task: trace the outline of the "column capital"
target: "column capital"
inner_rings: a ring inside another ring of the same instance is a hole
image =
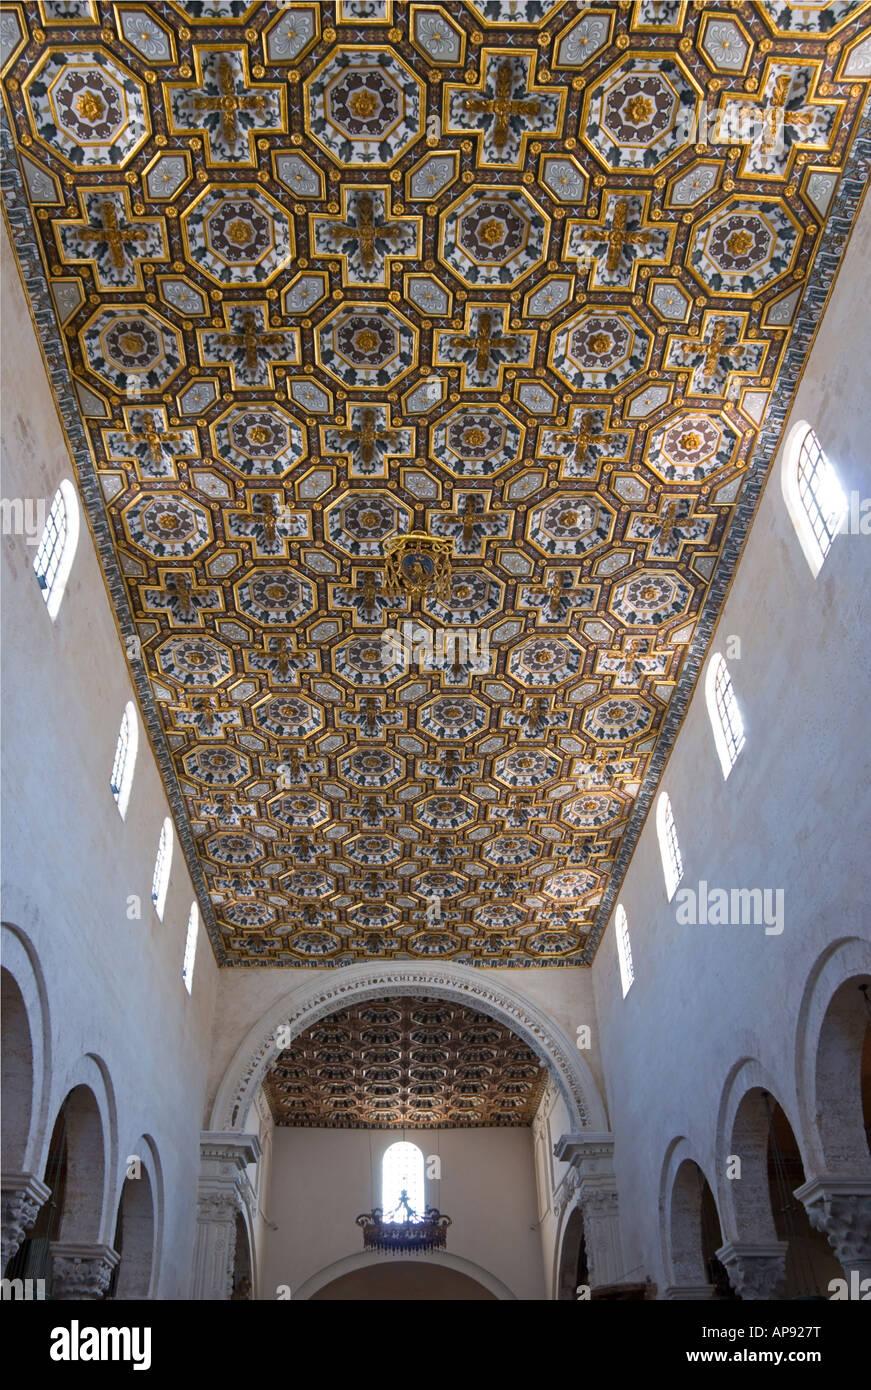
[[[827,1235],[836,1257],[846,1271],[857,1270],[861,1278],[871,1277],[871,1178],[821,1175],[813,1177],[793,1193],[803,1204],[813,1227]]]
[[[120,1262],[120,1255],[111,1246],[100,1244],[89,1244],[58,1241],[51,1243],[52,1271],[51,1292],[53,1299],[74,1301],[102,1299],[107,1291],[113,1270]]]
[[[19,1248],[27,1232],[33,1224],[40,1210],[50,1195],[50,1189],[33,1173],[4,1173],[0,1179],[0,1199],[2,1203],[2,1260],[3,1269]]]
[[[783,1296],[785,1282],[788,1241],[754,1243],[746,1242],[728,1242],[714,1253],[727,1271],[734,1289],[743,1300],[780,1300]]]

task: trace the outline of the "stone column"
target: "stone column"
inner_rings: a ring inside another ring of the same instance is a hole
[[[696,1285],[676,1285],[665,1288],[661,1295],[661,1300],[678,1301],[696,1301],[711,1300],[714,1296],[714,1285],[707,1283],[700,1283]]]
[[[591,1289],[604,1285],[612,1285],[624,1281],[624,1265],[620,1233],[618,1197],[613,1167],[614,1140],[611,1134],[581,1133],[561,1136],[554,1147],[554,1155],[562,1161],[571,1163],[577,1174],[575,1203],[582,1211],[587,1260]]]
[[[236,1217],[242,1210],[250,1190],[245,1168],[260,1158],[260,1145],[257,1135],[234,1132],[206,1132],[201,1135],[201,1170],[198,1187],[197,1223],[191,1286],[191,1299],[226,1301],[230,1300],[235,1251]]]
[[[40,1210],[50,1195],[50,1189],[32,1173],[4,1173],[0,1179],[0,1195],[2,1199],[2,1266],[0,1274],[4,1271],[8,1262],[18,1250],[27,1232],[35,1221]]]
[[[728,1242],[715,1253],[727,1271],[733,1288],[742,1299],[751,1301],[783,1299],[784,1293],[788,1242],[774,1241],[760,1243]]]
[[[803,1203],[812,1226],[827,1235],[835,1255],[849,1278],[852,1271],[856,1270],[860,1281],[871,1277],[871,1179],[846,1177],[822,1176],[813,1178],[793,1193]]]
[[[109,1245],[57,1241],[50,1244],[52,1263],[51,1295],[54,1300],[101,1300],[107,1292],[113,1270],[120,1260],[120,1255]]]

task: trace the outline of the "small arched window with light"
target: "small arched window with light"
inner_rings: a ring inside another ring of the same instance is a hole
[[[848,501],[836,472],[822,448],[816,432],[807,421],[801,420],[791,429],[784,446],[781,473],[781,486],[787,509],[813,576],[817,576],[836,536],[841,529],[848,510]]]
[[[625,997],[635,978],[629,934],[627,915],[622,905],[618,904],[615,916],[615,924],[620,972],[623,996]]]
[[[171,821],[167,816],[162,826],[153,876],[151,895],[158,916],[162,921],[170,874],[173,847],[173,830]]]
[[[671,900],[683,876],[683,863],[670,798],[664,791],[660,796],[657,807],[657,829],[668,900]]]
[[[190,995],[191,992],[199,923],[199,916],[196,901],[191,906],[188,920],[182,973],[185,986]]]
[[[405,1222],[409,1220],[409,1207],[419,1218],[425,1214],[424,1158],[419,1146],[403,1141],[390,1145],[383,1155],[382,1170],[381,1206],[384,1222]]]
[[[63,479],[54,497],[34,559],[33,566],[50,618],[54,621],[59,610],[77,546],[79,531],[79,506],[72,483]]]
[[[138,743],[138,725],[133,701],[128,701],[124,711],[118,736],[110,779],[110,787],[121,817],[125,818],[132,786]]]
[[[724,779],[728,777],[745,743],[745,734],[743,720],[738,706],[730,674],[723,655],[718,652],[713,655],[708,666],[705,684],[706,703]]]

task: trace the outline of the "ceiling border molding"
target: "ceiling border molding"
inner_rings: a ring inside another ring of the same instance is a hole
[[[525,996],[490,979],[480,968],[448,963],[430,966],[409,962],[395,962],[379,965],[364,963],[343,968],[341,973],[297,986],[272,1005],[251,1028],[222,1076],[208,1122],[211,1130],[241,1131],[264,1077],[289,1042],[323,1018],[352,1004],[398,996],[445,999],[465,1004],[502,1023],[516,1033],[548,1067],[568,1108],[570,1127],[600,1132],[609,1129],[605,1108],[590,1067],[560,1027]],[[282,1024],[287,1026],[289,1035],[279,1047],[276,1035]]]
[[[638,794],[583,955],[582,964],[591,965],[616,903],[643,827],[702,668],[762,492],[781,443],[783,432],[793,407],[795,393],[840,266],[864,192],[871,178],[871,98],[869,94],[844,166],[832,208],[823,228],[822,249],[813,261],[779,373],[771,386],[769,411],[758,435],[754,456],[746,474],[746,479],[696,626],[696,631],[659,732],[645,781]]]

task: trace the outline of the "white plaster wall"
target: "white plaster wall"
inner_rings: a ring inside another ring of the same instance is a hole
[[[461,1129],[404,1132],[277,1127],[274,1132],[272,1173],[268,1199],[268,1213],[279,1230],[267,1233],[261,1299],[275,1298],[278,1285],[289,1285],[293,1293],[326,1267],[363,1252],[363,1238],[355,1216],[381,1203],[380,1173],[383,1150],[402,1138],[419,1145],[425,1155],[439,1155],[442,1180],[426,1182],[426,1200],[453,1219],[447,1234],[447,1253],[471,1262],[505,1284],[516,1298],[525,1300],[546,1298],[538,1225],[532,1134],[530,1127]]]
[[[871,536],[838,536],[817,580],[813,579],[782,502],[778,458],[768,482],[711,649],[722,648],[728,634],[741,637],[741,659],[729,662],[748,742],[727,782],[722,778],[701,687],[697,689],[661,782],[671,797],[685,868],[682,887],[706,879],[710,886],[781,888],[785,891],[785,930],[777,936],[755,926],[679,926],[666,897],[652,810],[619,894],[628,916],[636,979],[623,1000],[612,919],[592,969],[615,1147],[626,1274],[669,1283],[662,1263],[658,1222],[660,1178],[669,1143],[683,1135],[711,1183],[723,1218],[724,1144],[716,1151],[717,1111],[730,1069],[746,1055],[759,1060],[802,1145],[796,1094],[796,1030],[801,997],[813,965],[828,945],[842,937],[871,937],[869,726]],[[803,417],[812,422],[846,490],[871,498],[871,200],[867,199],[809,361],[789,423]]]
[[[163,922],[155,914],[149,892],[159,832],[169,806],[141,723],[136,771],[126,821],[121,820],[108,785],[121,714],[134,691],[84,516],[73,568],[56,622],[50,620],[32,568],[34,548],[17,535],[2,540],[3,750],[3,917],[27,934],[38,958],[48,999],[53,1066],[46,1118],[30,1148],[40,1177],[54,1119],[69,1088],[84,1075],[86,1053],[100,1060],[108,1095],[103,1108],[116,1110],[101,1239],[111,1243],[126,1155],[142,1151],[141,1136],[150,1134],[162,1170],[165,1210],[159,1297],[186,1297],[193,1243],[202,1110],[218,971],[201,925],[191,997],[180,976],[193,888],[176,842]],[[74,475],[4,228],[3,243],[2,465],[4,497],[44,497],[49,506],[61,477]],[[142,898],[142,920],[127,920],[126,904],[131,893]]]

